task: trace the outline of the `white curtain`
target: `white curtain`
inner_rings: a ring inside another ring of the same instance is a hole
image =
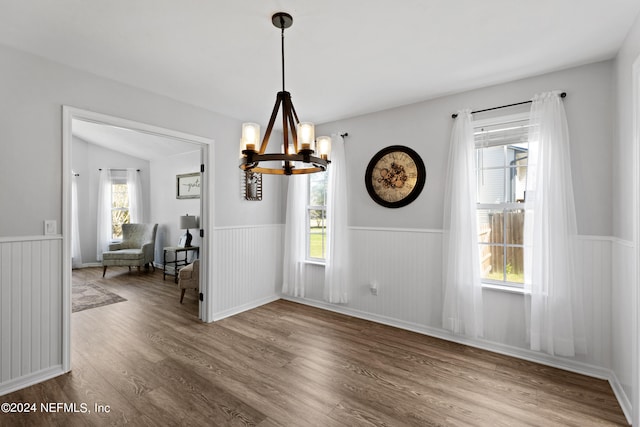
[[[306,203],[307,195],[308,177],[303,175],[292,175],[288,177],[288,187],[286,215],[283,272],[283,282],[282,293],[288,295],[299,297],[304,297],[305,291],[305,268],[306,246]]]
[[[102,262],[102,253],[108,250],[108,245],[112,238],[111,219],[111,209],[112,205],[111,196],[111,172],[107,169],[102,169],[99,173],[98,195],[97,204],[97,260]]]
[[[78,198],[78,189],[77,176],[73,171],[72,175],[71,210],[72,232],[71,248],[72,264],[72,268],[78,268],[82,265],[81,248],[80,244],[79,225]]]
[[[444,288],[443,327],[457,334],[479,337],[483,335],[482,290],[480,280],[479,249],[478,244],[476,206],[476,192],[475,151],[471,114],[469,110],[458,111],[452,132],[445,189],[445,199],[443,225],[443,270]]]
[[[130,223],[144,223],[144,215],[142,193],[142,189],[138,171],[135,169],[127,169],[127,186],[129,202]]]
[[[569,149],[569,136],[564,107],[557,91],[536,95],[531,108],[524,239],[526,312],[531,350],[546,352],[553,355],[568,356],[586,352],[584,335],[582,295],[577,283],[573,258],[577,230]]]
[[[348,213],[347,176],[344,145],[344,139],[339,135],[332,135],[331,162],[328,168],[328,178],[326,212],[327,235],[325,267],[324,299],[331,303],[348,303],[349,267],[350,260],[349,245]]]

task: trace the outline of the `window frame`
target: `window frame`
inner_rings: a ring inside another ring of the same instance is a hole
[[[478,238],[478,249],[480,253],[483,246],[497,246],[502,247],[503,253],[503,280],[496,280],[489,278],[484,278],[482,268],[482,256],[480,260],[480,280],[483,288],[487,288],[501,290],[518,293],[524,293],[525,289],[524,282],[524,277],[522,283],[507,280],[507,248],[520,248],[524,254],[524,241],[521,243],[507,243],[505,230],[507,221],[503,221],[503,237],[501,245],[493,242],[482,242]],[[528,121],[530,117],[529,112],[524,112],[515,114],[503,115],[472,121],[472,125],[474,136],[474,151],[482,147],[475,143],[475,135],[479,128],[487,126],[506,125],[514,122],[526,120]],[[478,219],[478,211],[502,211],[503,214],[507,212],[513,212],[519,210],[525,211],[525,202],[509,201],[504,200],[498,203],[480,203],[478,191],[481,185],[477,182],[476,205],[476,219]],[[506,172],[510,169],[504,162],[501,167],[487,168],[483,168],[486,170],[502,170],[505,172],[503,183],[506,183]],[[493,147],[504,147],[510,145],[508,144],[502,144],[490,145]],[[477,177],[481,167],[477,164],[475,172]],[[503,196],[506,195],[506,184],[503,191]],[[478,233],[481,231],[478,226]]]
[[[311,174],[307,175],[305,210],[305,260],[307,263],[325,265],[326,263],[326,217],[327,207],[326,205],[328,189],[328,171],[323,172],[318,172],[317,174],[324,174],[325,180],[325,184],[324,205],[311,205],[311,191],[312,175],[316,174]],[[313,257],[311,254],[311,212],[316,210],[323,211],[323,224],[324,232],[322,233],[323,237],[323,258]]]

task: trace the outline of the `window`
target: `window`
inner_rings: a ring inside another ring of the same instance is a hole
[[[115,240],[122,240],[122,224],[130,222],[129,199],[127,181],[114,178],[111,184],[111,199],[112,203],[111,208],[111,228],[112,232],[111,238]]]
[[[308,193],[306,213],[306,223],[308,224],[306,232],[307,238],[307,260],[318,261],[325,261],[326,237],[326,198],[328,178],[327,172],[309,174],[308,179]]]
[[[476,152],[478,240],[480,247],[481,279],[484,283],[522,288],[524,283],[524,252],[523,239],[525,211],[524,207],[527,171],[529,118],[528,114],[506,117],[474,123],[474,133]]]

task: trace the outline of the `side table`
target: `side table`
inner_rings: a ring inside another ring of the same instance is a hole
[[[175,284],[178,280],[178,269],[189,264],[188,259],[188,251],[196,251],[196,258],[200,257],[199,256],[199,246],[180,247],[178,246],[163,247],[163,281],[167,275],[174,277]],[[173,273],[167,273],[167,265],[172,265],[173,269]],[[167,253],[173,253],[174,255],[173,260],[167,260]],[[179,259],[179,253],[184,252],[184,259]]]

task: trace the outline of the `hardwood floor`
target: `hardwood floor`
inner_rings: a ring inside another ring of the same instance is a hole
[[[446,425],[469,426],[521,425],[556,426],[627,425],[623,414],[607,382],[361,320],[281,300],[209,325],[198,322],[196,293],[187,291],[183,305],[179,305],[179,291],[171,279],[162,280],[162,272],[129,274],[126,269],[110,269],[102,280],[100,268],[74,271],[74,281],[94,282],[129,300],[72,314],[72,372],[0,398],[0,402],[37,403],[38,413],[0,415],[0,426],[79,425],[114,425],[273,426]],[[85,403],[90,413],[41,413],[40,403],[76,403],[79,411]],[[109,408],[109,412],[95,412],[96,403]]]

